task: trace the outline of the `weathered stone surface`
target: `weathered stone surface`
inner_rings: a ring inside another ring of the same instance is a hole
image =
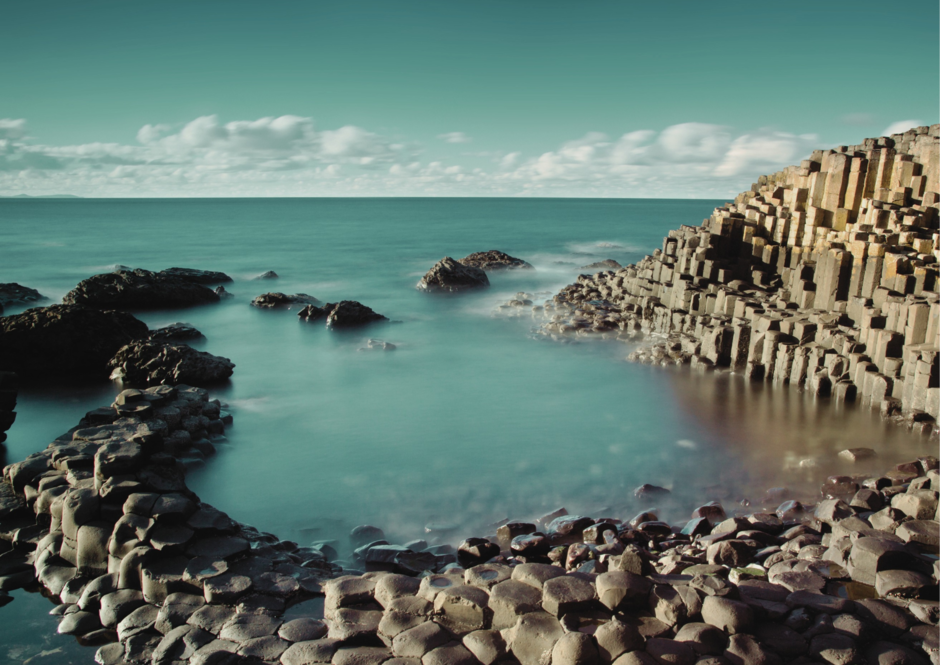
[[[485,628],[489,614],[488,604],[489,596],[484,590],[474,587],[462,585],[443,590],[434,599],[434,611],[437,619],[442,625],[455,634],[460,635]]]
[[[491,250],[487,251],[473,253],[457,261],[462,265],[488,271],[516,268],[527,268],[531,270],[532,266],[523,260],[516,258],[497,250]]]
[[[99,274],[82,281],[62,299],[65,304],[103,308],[124,309],[143,309],[184,307],[213,302],[217,302],[220,298],[211,289],[190,279],[169,273],[155,273],[145,270],[120,270],[110,273]]]
[[[557,641],[561,638],[565,631],[556,618],[544,612],[535,612],[521,616],[514,627],[508,631],[508,643],[513,656],[523,665],[541,665],[547,658]]]
[[[112,378],[139,385],[179,384],[207,385],[227,379],[232,375],[235,365],[229,359],[196,350],[188,345],[149,341],[135,341],[119,349],[109,363]]]
[[[548,580],[542,586],[542,606],[545,611],[555,616],[561,616],[569,612],[589,609],[594,603],[596,599],[596,591],[593,585],[581,578],[570,575],[566,575]]]
[[[465,265],[449,257],[445,257],[431,268],[425,276],[418,282],[417,289],[427,291],[447,291],[451,292],[474,288],[486,287],[490,284],[485,272],[479,268]]]
[[[634,626],[623,623],[615,617],[610,621],[603,624],[597,628],[594,635],[598,648],[599,659],[604,663],[612,663],[625,653],[644,648],[645,639]]]
[[[321,302],[312,296],[305,294],[295,294],[289,295],[278,292],[270,292],[258,296],[251,301],[251,305],[260,308],[289,308],[293,306],[319,305]]]
[[[755,627],[755,620],[753,612],[749,606],[742,602],[712,596],[708,596],[703,601],[701,613],[702,617],[706,623],[719,628],[731,634],[750,632]]]

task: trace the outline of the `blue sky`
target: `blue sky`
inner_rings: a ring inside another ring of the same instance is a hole
[[[750,2],[501,1],[183,2],[8,2],[0,28],[0,194],[68,193],[92,196],[341,195],[481,195],[726,197],[743,188],[759,174],[802,159],[813,148],[856,142],[906,124],[939,122],[938,2],[793,2],[785,6]]]

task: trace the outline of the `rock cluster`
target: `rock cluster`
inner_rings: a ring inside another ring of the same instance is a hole
[[[283,307],[288,308],[294,305],[317,305],[321,302],[312,296],[305,294],[298,294],[288,295],[278,292],[270,292],[258,296],[252,300],[251,305],[260,308],[278,308]]]
[[[141,269],[133,270],[118,270],[114,272],[96,275],[82,281],[62,299],[64,303],[103,308],[126,309],[144,309],[184,307],[219,301],[220,295],[203,284],[200,277],[195,281],[184,275],[166,272],[156,273]],[[185,269],[170,269],[178,271]]]
[[[667,336],[667,341],[632,357],[647,363],[690,363],[702,369],[725,367],[753,379],[800,387],[837,400],[863,399],[889,417],[901,413],[912,427],[931,431],[940,415],[938,258],[940,254],[940,193],[940,124],[816,153],[798,166],[764,177],[730,203],[718,208],[700,227],[684,226],[668,234],[659,250],[633,266],[580,277],[545,306],[552,319],[542,330],[551,335],[602,333],[627,337],[649,333]]]
[[[445,257],[433,266],[422,278],[416,286],[420,290],[431,292],[452,292],[489,286],[489,280],[483,269],[472,266],[468,266],[449,257]]]
[[[815,504],[791,500],[764,512],[728,515],[718,502],[697,507],[686,524],[668,525],[650,509],[627,522],[570,515],[562,509],[533,522],[504,521],[491,537],[466,539],[453,555],[441,554],[441,547],[421,549],[424,543],[390,546],[375,527],[359,527],[351,534],[359,560],[370,572],[336,578],[324,584],[327,633],[317,639],[293,645],[280,657],[283,665],[319,662],[413,663],[417,665],[519,663],[523,665],[773,665],[787,663],[828,663],[832,665],[940,662],[938,635],[938,475],[936,458],[926,457],[900,466],[881,477],[833,477],[826,481]],[[420,564],[437,566],[417,579],[403,573]],[[666,490],[646,485],[637,495],[650,497]]]
[[[337,303],[328,303],[322,306],[310,305],[303,308],[298,314],[301,320],[311,322],[325,318],[326,328],[337,329],[356,327],[380,321],[388,321],[387,317],[356,301],[341,301]]]
[[[111,407],[90,411],[78,426],[49,445],[46,449],[4,469],[0,492],[0,589],[9,590],[40,582],[46,594],[62,602],[52,613],[60,617],[59,632],[80,637],[85,644],[102,644],[95,661],[104,665],[128,663],[212,663],[273,662],[295,642],[305,642],[324,634],[323,623],[310,618],[284,622],[281,616],[287,606],[321,593],[321,582],[334,572],[320,551],[302,547],[237,523],[197,498],[185,485],[183,461],[210,455],[231,417],[200,388],[160,386],[141,391],[124,390]]]
[[[109,363],[111,370],[110,378],[138,386],[152,386],[162,384],[176,384],[181,383],[201,386],[210,385],[229,378],[232,374],[235,366],[229,359],[196,350],[186,344],[178,344],[150,339],[146,341],[134,341],[119,349]]]
[[[534,268],[530,264],[523,260],[509,255],[496,249],[482,252],[475,252],[457,261],[464,266],[478,268],[487,271],[519,268],[530,269]]]
[[[120,348],[133,341],[147,337],[148,329],[145,324],[130,314],[113,310],[103,311],[76,305],[53,305],[46,307],[29,309],[20,314],[0,318],[0,368],[17,373],[21,379],[75,376],[107,378],[109,360]]]

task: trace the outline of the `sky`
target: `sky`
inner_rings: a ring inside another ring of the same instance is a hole
[[[677,1],[660,3],[596,0],[345,0],[244,2],[240,0],[138,0],[69,2],[35,0],[6,3],[0,14],[0,195],[161,196],[560,196],[722,199],[748,187],[758,176],[804,159],[810,152],[940,121],[940,7],[935,0],[890,3],[850,0],[778,3]]]

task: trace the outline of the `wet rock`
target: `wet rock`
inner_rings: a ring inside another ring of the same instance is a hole
[[[121,347],[148,334],[147,325],[129,314],[113,311],[102,311],[74,305],[53,305],[48,307],[30,309],[20,314],[0,318],[0,367],[16,372],[22,380],[32,377],[78,376],[88,378],[107,378],[108,362]]]
[[[601,261],[595,262],[581,267],[580,270],[618,270],[623,267],[616,261],[612,259],[606,259]]]
[[[499,545],[483,538],[468,538],[461,543],[458,547],[458,559],[465,564],[474,564],[484,562],[499,554]]]
[[[219,296],[206,286],[172,274],[158,273],[138,269],[136,270],[120,270],[110,273],[99,274],[82,281],[63,298],[63,303],[68,304],[102,308],[125,309],[144,309],[185,307],[219,301]]]
[[[438,291],[444,291],[453,292],[462,290],[489,286],[489,281],[484,271],[479,268],[465,265],[449,257],[446,257],[433,266],[417,285],[417,289],[431,292]]]
[[[252,306],[260,308],[289,308],[293,306],[320,305],[320,301],[312,296],[303,293],[290,295],[278,292],[270,292],[258,296],[251,301]]]
[[[229,359],[196,350],[186,345],[181,345],[148,341],[138,341],[130,343],[118,350],[109,363],[112,378],[139,385],[178,384],[207,385],[227,379],[232,375],[235,365]]]
[[[46,298],[34,289],[23,286],[17,283],[0,283],[0,314],[6,306],[42,301]]]
[[[274,271],[266,271],[256,276],[251,279],[257,280],[261,280],[278,279],[279,275]]]
[[[479,269],[485,271],[501,270],[505,269],[520,268],[532,269],[531,265],[523,260],[511,256],[497,250],[491,250],[487,251],[473,253],[457,261],[459,263],[465,266]]]
[[[327,316],[326,327],[336,329],[354,327],[360,326],[375,322],[388,320],[386,316],[379,314],[370,308],[355,301],[342,301],[334,305]]]
[[[159,274],[180,278],[195,283],[209,285],[214,285],[232,282],[232,278],[223,272],[195,269],[175,267],[161,270]]]

